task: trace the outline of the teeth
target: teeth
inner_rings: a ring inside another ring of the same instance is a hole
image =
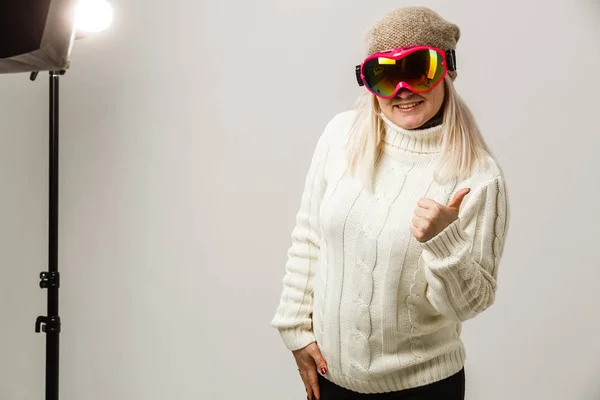
[[[413,103],[404,105],[396,105],[400,108],[403,109],[407,109],[412,108],[419,104],[419,102],[417,102]]]

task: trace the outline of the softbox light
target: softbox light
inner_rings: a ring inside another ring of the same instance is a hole
[[[75,10],[78,0],[0,0],[0,65],[0,73],[7,73],[67,70],[69,68],[71,52],[75,38]]]

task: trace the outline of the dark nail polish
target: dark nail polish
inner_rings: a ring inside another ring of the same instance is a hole
[[[327,372],[326,368],[324,367],[322,367],[321,372],[324,376]]]

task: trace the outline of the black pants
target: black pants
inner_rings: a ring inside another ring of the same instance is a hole
[[[465,392],[465,372],[463,368],[461,371],[445,379],[425,386],[394,392],[375,394],[363,394],[351,391],[336,385],[319,374],[320,400],[422,400],[464,400]]]

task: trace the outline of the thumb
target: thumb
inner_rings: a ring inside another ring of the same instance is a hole
[[[323,357],[318,346],[316,345],[308,349],[309,354],[313,359],[314,360],[317,367],[317,369],[322,375],[326,374],[328,369],[327,367],[327,363]]]
[[[457,210],[458,211],[463,200],[465,196],[469,193],[471,189],[469,188],[463,188],[456,193],[451,200],[448,205],[449,208],[453,208]]]

